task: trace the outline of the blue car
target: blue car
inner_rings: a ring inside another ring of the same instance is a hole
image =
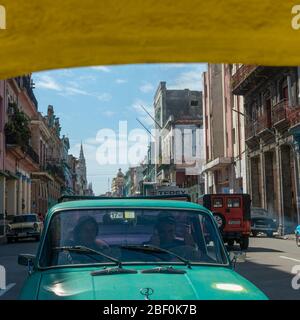
[[[295,231],[296,239],[296,243],[299,248],[300,246],[300,225],[298,225]]]

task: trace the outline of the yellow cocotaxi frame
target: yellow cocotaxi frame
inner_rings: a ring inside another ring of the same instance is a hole
[[[300,20],[297,16],[297,5],[300,5],[300,0],[184,0],[77,0],[0,0],[0,75],[0,79],[6,78],[41,70],[96,65],[172,62],[188,62],[237,63],[267,65],[300,65],[300,33],[296,19]]]

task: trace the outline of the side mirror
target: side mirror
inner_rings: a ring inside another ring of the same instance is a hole
[[[246,260],[246,254],[245,252],[237,251],[231,251],[229,254],[230,260],[235,268],[236,263],[239,262],[245,262]]]
[[[35,255],[29,254],[20,254],[18,257],[18,264],[20,265],[27,266],[29,274],[31,274],[33,271],[34,266],[35,262]]]

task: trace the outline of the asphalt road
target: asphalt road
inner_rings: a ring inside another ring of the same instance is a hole
[[[270,299],[275,300],[295,299],[300,300],[300,289],[296,290],[292,288],[292,280],[295,276],[292,272],[292,268],[297,265],[300,265],[300,247],[296,247],[296,242],[292,240],[275,239],[264,237],[259,237],[255,238],[251,238],[250,245],[247,254],[246,262],[237,264],[236,271],[253,283],[265,293]],[[298,284],[300,284],[300,280],[297,280]]]
[[[266,294],[271,299],[300,299],[300,289],[295,291],[292,287],[291,282],[295,275],[290,272],[295,265],[300,265],[300,250],[292,240],[274,239],[263,237],[258,237],[250,239],[250,247],[247,253],[246,262],[237,264],[236,271],[252,282]],[[28,253],[35,254],[39,243],[31,241],[25,241],[19,243],[0,245],[0,264],[6,268],[7,278],[7,286],[8,290],[6,292],[0,291],[0,299],[17,299],[19,293],[27,273],[26,267],[17,265],[17,257],[19,253]],[[300,280],[297,281],[300,285]]]
[[[6,244],[0,245],[0,265],[4,266],[6,270],[6,283],[7,289],[6,293],[0,290],[0,300],[2,299],[9,300],[13,299],[17,299],[19,293],[22,287],[24,281],[27,275],[27,268],[23,266],[17,265],[17,258],[19,254],[23,253],[36,254],[37,248],[39,243],[29,239],[19,243]]]

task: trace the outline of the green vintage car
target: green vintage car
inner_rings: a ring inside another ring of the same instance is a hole
[[[36,257],[24,254],[19,256],[19,264],[29,266],[29,275],[20,294],[20,299],[36,299],[121,300],[125,299],[136,300],[142,299],[157,300],[234,299],[268,299],[258,288],[235,272],[232,260],[226,250],[211,212],[200,205],[188,202],[171,200],[152,200],[140,198],[132,199],[95,199],[64,202],[53,207],[47,215],[39,249]]]

